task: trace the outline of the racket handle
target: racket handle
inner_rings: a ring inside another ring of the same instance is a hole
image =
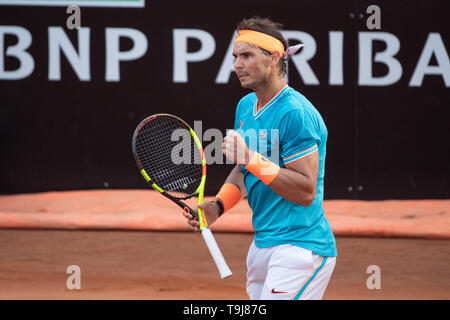
[[[232,275],[232,273],[227,264],[219,248],[211,231],[207,226],[200,231],[204,240],[211,254],[220,274],[221,279],[227,278]]]

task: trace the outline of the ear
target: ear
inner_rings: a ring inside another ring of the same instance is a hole
[[[281,55],[278,51],[274,51],[270,57],[271,57],[271,65],[273,66],[277,66],[279,62],[280,58],[281,60]]]

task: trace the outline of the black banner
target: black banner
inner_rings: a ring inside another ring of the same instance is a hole
[[[136,125],[148,115],[162,112],[175,114],[194,126],[194,121],[201,121],[201,131],[216,127],[223,133],[233,127],[235,107],[240,98],[249,91],[242,89],[233,71],[232,43],[235,27],[241,19],[255,15],[269,17],[284,24],[284,34],[291,45],[302,42],[305,48],[289,61],[288,84],[304,94],[322,114],[329,131],[325,181],[325,197],[358,199],[447,198],[449,194],[449,138],[450,75],[448,17],[450,2],[441,0],[423,1],[324,1],[245,1],[241,2],[183,1],[88,1],[77,9],[67,10],[68,1],[44,1],[22,1],[20,6],[1,0],[0,8],[0,193],[19,193],[61,190],[115,188],[147,188],[136,169],[131,150],[131,138]],[[232,166],[212,163],[208,168],[206,193],[211,196],[218,191]]]
[[[4,310],[10,310],[18,314],[45,313],[46,317],[57,318],[69,310],[71,315],[84,317],[87,313],[98,316],[142,317],[143,314],[154,318],[157,312],[171,319],[193,319],[197,320],[206,319],[268,319],[277,319],[303,313],[307,311],[315,312],[320,307],[322,315],[331,316],[341,315],[345,316],[364,315],[368,312],[372,315],[383,317],[387,313],[391,314],[406,315],[428,310],[443,310],[449,304],[445,301],[418,300],[408,301],[393,300],[375,301],[345,301],[341,300],[331,301],[286,301],[264,300],[260,301],[226,300],[219,301],[203,300],[168,300],[124,301],[117,300],[113,301],[1,301],[0,304]]]

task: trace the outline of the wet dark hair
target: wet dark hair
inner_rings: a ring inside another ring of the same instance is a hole
[[[287,50],[288,44],[286,40],[283,36],[280,31],[283,26],[281,23],[275,22],[267,18],[255,17],[243,20],[237,24],[237,30],[251,30],[264,33],[269,35],[281,41],[284,47],[284,50]],[[287,58],[281,57],[279,61],[279,66],[280,74],[285,75],[287,71]],[[270,51],[260,48],[267,56],[273,54]]]

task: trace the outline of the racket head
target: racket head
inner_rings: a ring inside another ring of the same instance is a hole
[[[147,182],[151,184],[153,188],[162,193],[167,194],[176,199],[188,199],[195,195],[199,194],[202,199],[206,176],[206,163],[204,153],[200,141],[190,126],[180,118],[170,114],[160,113],[149,116],[145,119],[137,126],[133,135],[132,144],[132,150],[137,165],[141,173]]]

